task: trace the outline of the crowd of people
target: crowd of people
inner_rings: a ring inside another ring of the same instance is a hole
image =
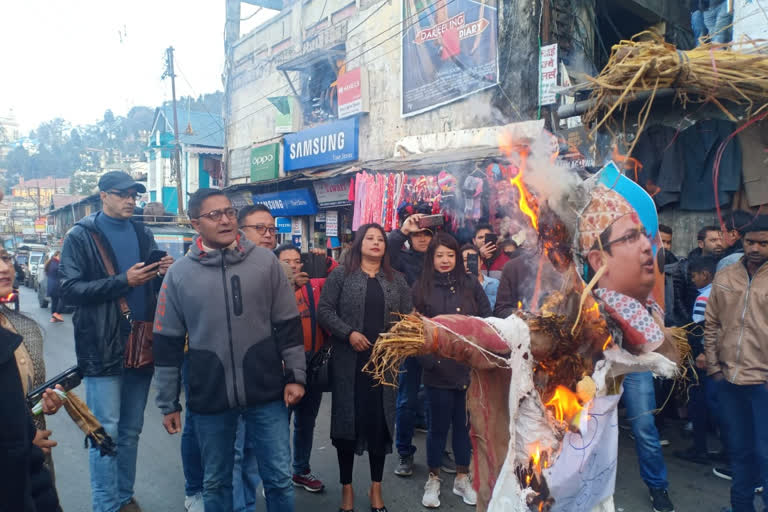
[[[427,318],[445,314],[503,318],[528,305],[537,256],[513,239],[500,240],[490,224],[479,224],[465,246],[444,231],[421,225],[426,212],[402,216],[401,227],[388,234],[377,224],[362,225],[338,264],[321,250],[309,257],[292,244],[277,246],[275,219],[265,205],[235,209],[223,191],[202,188],[189,199],[188,216],[199,235],[180,261],[166,255],[152,264],[143,264],[157,247],[151,230],[132,218],[137,195],[146,190],[125,173],[109,172],[99,180],[103,210],[80,220],[67,236],[60,258],[56,258],[56,296],[77,307],[73,318],[77,360],[85,382],[88,406],[117,446],[117,456],[105,456],[93,445],[89,455],[92,502],[94,512],[140,512],[134,494],[138,445],[152,379],[166,432],[181,435],[181,462],[185,479],[185,507],[188,512],[253,511],[261,484],[268,512],[294,511],[294,488],[319,493],[326,485],[311,469],[313,434],[325,388],[331,392],[330,436],[337,453],[341,512],[354,510],[354,456],[368,452],[370,479],[368,494],[372,512],[386,512],[383,487],[386,455],[397,452],[396,477],[413,477],[416,452],[413,437],[417,427],[427,430],[423,507],[439,508],[443,474],[455,474],[451,491],[470,507],[479,501],[470,473],[472,446],[467,409],[470,366],[433,354],[408,358],[402,365],[397,387],[379,386],[364,369],[379,335],[403,315],[415,311]],[[768,298],[768,217],[736,211],[725,217],[725,225],[705,227],[698,235],[698,248],[683,259],[672,255],[672,229],[659,226],[666,257],[666,326],[685,326],[690,334],[695,376],[685,408],[692,427],[693,446],[675,455],[696,464],[715,464],[715,474],[732,478],[731,505],[734,511],[750,511],[768,476],[768,431],[763,427],[768,411],[768,358],[763,346]],[[8,510],[53,511],[60,509],[43,451],[51,449],[50,432],[33,423],[22,399],[36,374],[20,362],[19,350],[37,338],[5,309],[0,320],[0,376],[11,399],[2,400],[3,417],[14,419],[0,430],[0,444],[14,454],[0,474],[3,503],[15,504]],[[660,433],[653,415],[659,400],[658,379],[648,372],[625,376],[623,399],[638,455],[639,468],[656,512],[673,512]],[[603,246],[594,258],[635,259],[643,275],[616,271],[601,278],[601,290],[640,289],[648,297],[646,260],[652,245],[630,215],[595,231]],[[331,365],[326,388],[316,376],[315,355],[325,350]],[[13,266],[0,253],[0,296],[13,284]],[[62,405],[57,393],[47,391],[43,410],[52,415]],[[306,266],[311,257],[320,258],[322,271],[311,276]],[[718,434],[722,450],[709,451],[710,433]],[[600,298],[610,304],[610,292]],[[597,270],[601,261],[588,261]]]

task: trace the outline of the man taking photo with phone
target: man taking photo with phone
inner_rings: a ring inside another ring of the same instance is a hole
[[[480,254],[482,260],[481,269],[485,274],[496,279],[501,279],[502,270],[510,258],[505,252],[498,250],[497,244],[498,240],[498,235],[493,232],[493,227],[489,224],[478,224],[475,229],[475,234],[473,239],[473,243]]]
[[[98,182],[103,210],[82,219],[75,225],[65,239],[59,271],[61,298],[76,307],[73,318],[76,356],[85,378],[87,405],[118,446],[117,457],[101,456],[98,447],[91,447],[89,457],[93,510],[99,512],[141,512],[133,496],[138,445],[153,369],[150,350],[137,354],[137,358],[126,358],[127,349],[147,347],[147,336],[150,336],[157,295],[162,278],[173,262],[173,258],[167,255],[149,266],[144,263],[157,246],[152,233],[145,225],[132,219],[138,195],[146,192],[144,185],[136,182],[126,172],[112,171],[103,175]]]

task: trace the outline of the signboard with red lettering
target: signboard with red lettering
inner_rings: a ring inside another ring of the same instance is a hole
[[[350,182],[349,178],[338,179],[316,182],[313,185],[319,207],[323,208],[339,206],[345,205],[350,203],[349,198],[349,190]]]
[[[356,68],[345,73],[338,78],[338,117],[343,118],[366,112],[367,112],[367,94],[368,90],[367,71],[360,68]]]
[[[434,2],[430,4],[416,0],[403,0],[402,21],[402,84],[401,113],[403,117],[419,114],[494,86],[498,83],[497,0],[452,0],[448,2]]]
[[[539,93],[539,105],[548,105],[556,103],[556,96],[555,89],[557,85],[558,64],[557,51],[557,44],[553,44],[541,47],[540,52],[540,56]]]

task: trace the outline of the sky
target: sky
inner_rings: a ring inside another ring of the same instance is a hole
[[[0,74],[0,116],[6,116],[11,108],[24,133],[45,121],[60,116],[75,125],[92,123],[102,119],[105,110],[110,109],[117,115],[124,115],[135,105],[154,107],[171,98],[170,79],[163,80],[165,49],[172,45],[175,49],[177,98],[186,95],[196,96],[224,89],[221,78],[224,61],[225,0],[3,0],[0,12],[0,52],[3,56]],[[241,35],[268,17],[268,11],[262,11],[241,26]],[[242,19],[258,9],[242,3]]]

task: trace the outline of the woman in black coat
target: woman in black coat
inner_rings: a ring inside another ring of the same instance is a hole
[[[353,456],[368,451],[372,484],[369,493],[372,512],[385,512],[381,487],[385,455],[391,453],[394,428],[396,391],[392,387],[376,385],[369,374],[361,370],[371,356],[371,349],[379,334],[388,330],[398,319],[397,315],[410,313],[412,309],[410,291],[403,275],[391,269],[387,253],[387,240],[383,228],[376,224],[367,224],[358,230],[346,265],[337,267],[327,278],[318,306],[318,319],[321,326],[329,331],[332,337],[331,374],[332,383],[331,438],[337,451],[342,489],[341,512],[354,510],[354,491],[352,487]]]
[[[51,309],[52,315],[50,320],[52,323],[64,321],[61,315],[61,302],[59,290],[59,279],[58,272],[60,261],[60,251],[56,251],[52,257],[46,263],[44,269],[46,276],[47,294],[51,299]]]
[[[470,383],[470,368],[452,359],[428,355],[420,358],[430,418],[427,440],[427,460],[430,471],[422,501],[423,507],[432,508],[440,507],[440,468],[449,430],[453,428],[452,442],[457,468],[453,489],[453,493],[461,497],[466,504],[475,506],[477,498],[469,478],[471,446],[466,408],[466,391]],[[490,317],[492,312],[489,301],[479,281],[465,271],[457,241],[447,233],[437,233],[427,249],[424,270],[413,288],[413,298],[416,311],[428,317],[448,314]]]

